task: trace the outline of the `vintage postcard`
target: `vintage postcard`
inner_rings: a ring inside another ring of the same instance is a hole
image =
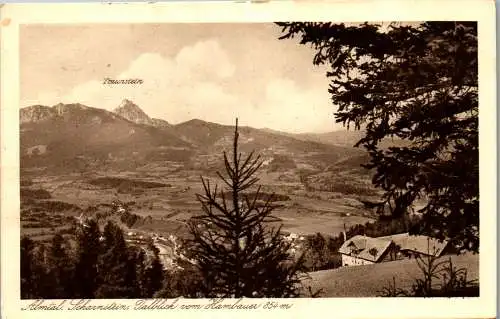
[[[10,5],[1,7],[1,252],[2,314],[9,318],[113,316],[190,317],[268,317],[303,318],[322,315],[345,318],[489,318],[496,314],[496,72],[494,3],[486,1],[422,1],[417,4],[399,1],[319,2],[272,2],[264,3],[205,3]]]

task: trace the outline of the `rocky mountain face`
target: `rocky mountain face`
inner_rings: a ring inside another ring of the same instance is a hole
[[[114,113],[128,120],[137,124],[153,125],[152,119],[140,108],[134,103],[128,99],[124,99],[118,107],[113,110],[113,114]]]
[[[74,104],[64,104],[60,103],[51,107],[42,105],[35,105],[20,109],[20,123],[35,123],[45,121],[57,117],[63,117],[65,114],[82,110],[88,109],[88,107],[84,105],[78,103]]]
[[[163,119],[151,118],[138,106],[133,102],[125,98],[120,105],[112,111],[114,113],[128,120],[137,124],[148,125],[163,128],[171,127],[172,125]]]
[[[59,104],[51,107],[45,106],[31,106],[20,110],[20,124],[21,168],[53,168],[57,174],[66,171],[85,170],[113,168],[130,169],[149,161],[150,154],[159,150],[180,149],[191,148],[190,144],[181,139],[169,128],[161,128],[150,125],[138,124],[112,112],[79,104]],[[139,109],[136,114],[144,113]]]
[[[101,169],[131,170],[153,164],[158,166],[179,165],[187,169],[202,169],[209,170],[218,169],[222,152],[231,151],[234,126],[217,124],[195,119],[180,124],[172,125],[163,120],[151,118],[138,106],[130,100],[125,100],[112,112],[79,104],[59,104],[52,107],[37,105],[21,109],[20,115],[21,127],[21,168],[52,167],[59,169],[82,170]],[[240,127],[240,151],[245,153],[256,151],[266,163],[270,171],[283,170],[301,171],[306,170],[321,171],[330,170],[343,160],[342,167],[349,166],[349,158],[358,158],[363,151],[344,145],[336,145],[315,140],[305,140],[304,136],[248,127]]]
[[[26,123],[42,121],[53,116],[55,111],[51,108],[47,106],[39,105],[34,105],[21,109],[20,112],[20,122],[21,124]]]
[[[172,127],[172,125],[168,122],[162,119],[152,118],[151,121],[153,126],[163,128]]]

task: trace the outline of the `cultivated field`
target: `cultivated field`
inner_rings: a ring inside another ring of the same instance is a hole
[[[130,212],[150,220],[132,228],[167,235],[173,234],[178,236],[185,232],[185,221],[201,210],[195,194],[203,192],[200,175],[206,176],[203,171],[164,172],[152,170],[147,172],[124,172],[113,174],[98,172],[88,175],[37,176],[30,181],[29,187],[23,187],[27,195],[23,197],[21,208],[24,216],[47,227],[35,226],[36,229],[30,228],[36,224],[23,223],[22,233],[46,237],[55,230],[46,220],[56,213],[62,217],[78,216],[82,213],[106,211],[115,200],[128,204]],[[274,215],[279,218],[284,231],[305,235],[319,233],[336,235],[344,229],[356,224],[363,224],[372,219],[359,201],[339,193],[315,191],[306,191],[300,181],[281,181],[278,176],[267,176],[263,174],[260,183],[262,190],[268,196],[274,193],[278,198],[273,203],[279,206],[275,211]],[[41,212],[40,205],[47,205],[46,201],[57,203],[58,210],[44,210],[44,215],[30,213],[34,210]],[[220,179],[210,175],[211,183],[222,185]],[[63,224],[74,219],[65,219]]]

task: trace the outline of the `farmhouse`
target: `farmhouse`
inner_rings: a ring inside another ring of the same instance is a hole
[[[420,256],[434,256],[439,257],[447,252],[448,242],[421,235],[409,235],[409,233],[404,233],[376,238],[358,235],[346,240],[339,250],[342,256],[342,266],[364,265],[389,261]]]
[[[408,233],[400,233],[402,234],[389,235],[391,236],[378,237],[378,239],[387,240],[391,240],[396,246],[400,254],[405,257],[410,258],[420,256],[432,256],[439,257],[450,252],[451,248],[448,241],[444,240],[442,241],[428,236],[420,235],[411,235]]]
[[[376,263],[389,260],[395,260],[396,247],[392,241],[380,239],[359,235],[357,235],[346,241],[344,243],[339,250],[342,255],[342,266],[346,266],[363,265]]]

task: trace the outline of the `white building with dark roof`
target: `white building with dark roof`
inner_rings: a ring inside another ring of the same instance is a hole
[[[400,233],[402,234],[389,235],[391,236],[378,237],[378,239],[391,240],[397,247],[400,253],[406,257],[415,257],[419,255],[423,255],[439,257],[446,253],[448,247],[449,242],[446,240],[440,240],[428,236],[420,235],[411,235],[408,233]]]
[[[374,238],[372,237],[357,235],[345,241],[338,251],[342,256],[342,266],[348,266],[363,265],[414,257],[425,255],[429,255],[439,257],[446,253],[448,242],[439,240],[431,237],[420,235],[411,235],[407,233],[393,235]]]
[[[395,246],[391,240],[385,240],[359,235],[357,235],[344,242],[339,251],[342,255],[342,266],[348,266],[372,264],[393,258],[395,250]]]

